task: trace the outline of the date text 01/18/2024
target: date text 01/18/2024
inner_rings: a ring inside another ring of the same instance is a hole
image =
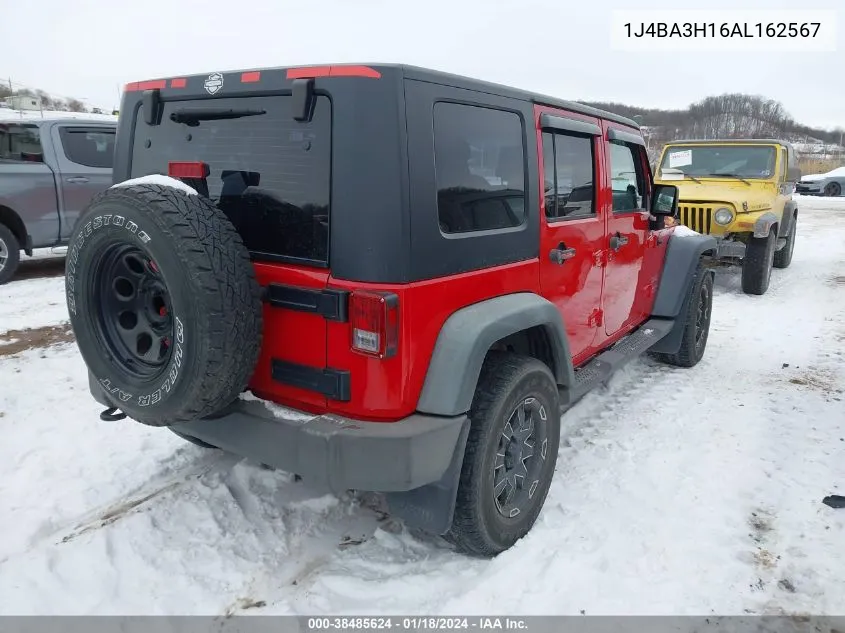
[[[728,23],[702,22],[669,23],[665,22],[635,23],[624,23],[627,37],[644,38],[745,38],[753,39],[774,38],[815,38],[821,26],[821,22],[812,22],[800,23],[795,22],[763,23]]]

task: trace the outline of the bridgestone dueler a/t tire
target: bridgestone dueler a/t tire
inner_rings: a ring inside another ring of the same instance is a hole
[[[760,295],[765,294],[769,286],[771,275],[776,244],[776,235],[774,230],[771,230],[767,238],[749,238],[742,266],[741,283],[743,292],[747,294]]]
[[[80,218],[69,242],[66,269],[66,288],[68,308],[77,343],[88,368],[116,406],[133,419],[148,425],[163,426],[210,416],[235,400],[245,387],[255,367],[261,346],[262,316],[260,292],[246,248],[230,221],[211,201],[166,185],[140,184],[109,189],[96,197]],[[124,245],[137,247],[154,262],[167,287],[175,339],[165,367],[154,376],[141,378],[112,357],[97,325],[103,306],[98,302],[93,277],[102,254],[111,248]]]
[[[492,557],[508,549],[532,528],[544,504],[554,473],[560,438],[560,406],[557,385],[549,368],[539,360],[510,353],[490,352],[484,362],[470,411],[471,427],[467,441],[452,525],[445,538],[463,552],[475,556]],[[493,495],[493,468],[499,439],[511,413],[520,402],[535,397],[547,411],[546,442],[544,446],[536,446],[537,455],[543,455],[539,483],[524,512],[514,519],[506,519],[498,512]]]

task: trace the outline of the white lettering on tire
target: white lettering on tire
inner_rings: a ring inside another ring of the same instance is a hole
[[[106,391],[110,394],[119,398],[121,402],[127,402],[131,397],[132,399],[132,394],[124,391],[116,386],[112,386],[110,379],[100,379],[100,383]]]
[[[179,376],[184,354],[184,327],[182,321],[177,317],[175,317],[175,343],[173,351],[173,359],[170,370],[164,381],[157,390],[149,394],[138,397],[137,404],[142,407],[149,406],[160,402],[164,394],[168,394],[175,384]]]
[[[96,230],[109,225],[122,227],[137,237],[144,244],[151,242],[151,237],[146,231],[140,230],[138,224],[130,220],[127,223],[125,217],[107,214],[94,217],[91,221],[87,222],[68,251],[66,262],[66,289],[68,309],[73,315],[77,315],[77,307],[75,297],[75,278],[80,249],[84,243],[86,238]]]

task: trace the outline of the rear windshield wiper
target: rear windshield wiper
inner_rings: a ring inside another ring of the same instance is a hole
[[[742,177],[738,175],[730,173],[713,173],[708,176],[717,177],[736,178],[748,185],[752,185],[749,181]]]
[[[190,126],[196,126],[201,121],[232,119],[266,114],[266,110],[250,109],[182,109],[171,113],[170,119],[177,123],[184,123]]]

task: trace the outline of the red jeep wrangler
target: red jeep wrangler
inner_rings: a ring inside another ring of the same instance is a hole
[[[631,120],[575,103],[414,67],[337,65],[217,73],[128,84],[119,122],[113,187],[95,199],[80,220],[70,242],[66,276],[68,309],[94,397],[107,408],[102,419],[131,418],[330,486],[385,493],[391,512],[410,525],[444,536],[466,553],[489,556],[507,549],[530,530],[544,503],[558,456],[560,414],[624,363],[646,351],[671,364],[692,367],[704,354],[710,322],[713,276],[700,262],[717,248],[713,238],[688,232],[675,236],[664,220],[677,212],[677,187],[654,185],[639,129]]]

